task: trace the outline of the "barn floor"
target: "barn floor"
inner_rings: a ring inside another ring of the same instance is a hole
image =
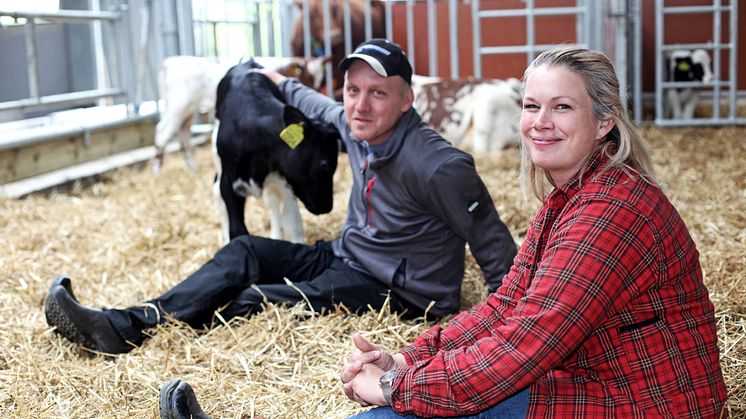
[[[211,195],[213,172],[209,147],[201,147],[197,154],[199,171],[190,173],[180,155],[169,155],[162,174],[155,178],[147,165],[125,168],[43,195],[33,195],[21,200],[0,199],[0,287],[0,417],[29,418],[157,417],[159,386],[177,376],[192,383],[206,412],[219,417],[263,417],[341,418],[362,410],[343,396],[338,379],[339,370],[351,348],[350,333],[362,330],[372,340],[394,351],[430,326],[421,322],[405,322],[384,312],[352,317],[342,309],[323,317],[307,311],[305,306],[289,308],[273,307],[249,319],[234,319],[207,332],[172,323],[160,328],[144,345],[123,356],[107,357],[91,354],[63,340],[46,325],[42,304],[51,278],[59,274],[70,275],[78,300],[92,306],[128,306],[163,292],[209,259],[218,247],[219,224]],[[645,129],[661,176],[668,185],[668,195],[684,217],[699,248],[704,274],[717,313],[722,365],[730,392],[730,417],[746,419],[746,239],[746,127],[728,128]],[[501,215],[520,243],[538,203],[522,199],[517,183],[518,153],[514,148],[498,157],[478,157],[478,168],[487,183]],[[316,218],[304,211],[307,242],[334,238],[343,223],[350,178],[343,155],[336,178],[335,205],[333,212]],[[486,294],[479,270],[468,256],[467,277],[463,287],[462,308],[468,308]],[[249,230],[260,235],[268,232],[268,217],[255,201],[249,201]]]

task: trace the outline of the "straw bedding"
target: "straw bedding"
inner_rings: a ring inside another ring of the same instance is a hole
[[[42,303],[51,279],[61,273],[71,277],[76,295],[86,305],[124,307],[162,293],[208,260],[218,248],[219,221],[210,195],[213,173],[208,147],[198,149],[199,172],[188,172],[181,156],[168,156],[163,174],[154,178],[148,166],[125,168],[51,193],[34,195],[22,200],[0,200],[0,383],[0,417],[34,418],[53,417],[158,417],[158,388],[169,379],[180,377],[192,384],[205,411],[219,417],[256,417],[340,418],[363,410],[345,398],[338,380],[339,369],[352,349],[350,334],[360,330],[372,341],[395,351],[431,325],[423,321],[404,321],[383,311],[351,316],[343,307],[328,315],[312,314],[303,304],[291,308],[272,306],[252,318],[216,319],[218,326],[206,332],[173,322],[159,328],[144,345],[123,356],[107,357],[90,353],[62,339],[46,325]],[[706,128],[666,129],[646,128],[660,175],[668,185],[667,193],[682,214],[700,250],[705,279],[717,312],[721,362],[729,389],[729,409],[731,417],[746,417],[746,163],[746,128]],[[520,243],[538,203],[523,200],[517,184],[518,152],[514,148],[498,157],[478,157],[478,169],[488,185],[500,213]],[[339,230],[345,214],[350,175],[343,154],[336,179],[334,212],[317,218],[304,211],[307,242],[333,238]],[[478,267],[469,255],[461,308],[468,308],[487,294]],[[269,221],[260,203],[251,199],[247,209],[248,229],[257,234],[268,234]]]

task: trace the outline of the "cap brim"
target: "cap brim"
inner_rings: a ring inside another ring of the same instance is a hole
[[[365,54],[353,54],[355,53],[349,55],[342,61],[340,67],[345,72],[351,63],[352,59],[360,59],[364,61],[380,75],[383,77],[389,77],[385,69],[381,63],[375,58],[369,55]]]

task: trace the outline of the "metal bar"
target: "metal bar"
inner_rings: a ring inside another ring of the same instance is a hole
[[[526,5],[527,16],[526,17],[527,22],[526,25],[526,37],[528,46],[527,51],[528,51],[527,58],[527,66],[531,64],[536,55],[536,50],[535,45],[536,41],[535,36],[535,15],[536,11],[534,0],[527,0]]]
[[[289,13],[288,5],[286,0],[279,0],[279,10],[280,26],[281,52],[281,56],[288,56],[292,55],[290,42],[292,37],[292,29],[290,25],[292,13]],[[292,2],[291,2],[289,7],[293,7]]]
[[[106,89],[99,89],[70,93],[42,96],[35,98],[29,98],[12,101],[0,102],[0,111],[15,109],[25,110],[50,108],[62,104],[84,104],[89,103],[93,100],[105,97],[120,96],[127,94],[124,89],[118,88],[108,88]]]
[[[264,56],[266,55],[263,49],[262,42],[262,26],[261,19],[256,19],[259,21],[256,23],[251,25],[253,45],[253,56]],[[260,16],[260,10],[259,3],[255,1],[251,1],[250,4],[253,4],[254,14],[257,18]],[[248,12],[243,16],[247,17]],[[250,10],[248,7],[244,10]]]
[[[717,78],[713,78],[716,80],[711,82],[691,81],[674,82],[668,81],[661,81],[661,87],[668,88],[675,88],[698,87],[729,87],[730,83],[725,81],[719,80]]]
[[[330,11],[330,0],[323,0],[323,19],[324,41],[324,50],[326,54],[331,54],[330,20],[331,20]],[[334,88],[332,74],[332,68],[330,63],[327,63],[325,68],[326,72],[326,82],[327,96],[331,98],[335,97],[334,93]]]
[[[344,34],[345,50],[345,55],[351,54],[352,49],[352,40],[351,17],[351,12],[349,2],[349,0],[344,0],[343,3]]]
[[[713,5],[715,6],[675,6],[663,7],[663,13],[668,14],[687,14],[706,13],[722,11],[728,11],[732,8],[729,6]]]
[[[662,85],[663,79],[662,75],[664,70],[663,55],[663,51],[661,47],[663,44],[664,23],[663,14],[663,0],[656,0],[655,7],[655,67],[655,119],[657,125],[663,118],[663,92]]]
[[[125,102],[129,104],[135,96],[134,92],[136,83],[134,79],[130,67],[125,63],[135,63],[135,55],[129,30],[132,26],[129,16],[129,6],[125,4],[119,6],[122,13],[122,19],[117,22],[121,25],[119,29],[118,34],[121,40],[121,48],[120,50],[122,58],[120,62],[120,66],[122,77],[121,87],[125,90],[126,94]],[[133,107],[128,106],[128,112],[134,111]]]
[[[557,44],[539,44],[537,45],[522,45],[510,46],[488,47],[482,47],[481,50],[482,55],[499,54],[524,53],[532,54],[530,59],[532,62],[535,54],[557,47]],[[562,44],[568,46],[573,46],[581,48],[588,48],[587,43],[576,43],[574,44]]]
[[[712,37],[715,44],[719,45],[721,40],[721,20],[722,16],[721,11],[718,7],[718,10],[714,11],[712,15],[713,25],[713,32]],[[722,80],[721,69],[721,56],[720,51],[716,50],[713,59],[713,78],[718,81]],[[718,119],[720,118],[720,99],[721,89],[718,87],[713,89],[713,118]],[[720,0],[714,0],[714,6],[720,6]]]
[[[660,47],[662,51],[669,51],[679,49],[706,49],[717,50],[728,49],[732,48],[732,44],[726,43],[721,43],[708,42],[704,43],[699,43],[677,44],[673,44],[661,45]]]
[[[642,102],[642,42],[642,31],[641,0],[632,0],[633,5],[632,14],[635,20],[633,26],[634,35],[633,52],[633,63],[634,95],[633,99],[634,103],[634,120],[639,124],[642,120],[643,109]]]
[[[429,76],[438,76],[438,50],[436,46],[437,44],[437,32],[436,13],[434,0],[427,0],[428,35],[429,63]]]
[[[385,14],[386,36],[388,40],[393,40],[393,22],[392,5],[392,1],[385,1]]]
[[[413,0],[406,0],[406,10],[407,32],[407,46],[408,58],[413,69],[415,69],[415,57],[416,53],[415,49],[414,32],[413,5],[414,4]]]
[[[655,123],[658,126],[668,127],[685,126],[713,126],[736,125],[746,125],[746,118],[742,118],[728,117],[730,118],[710,119],[711,118],[703,119],[703,118],[683,120],[679,119],[664,119],[656,120]]]
[[[275,45],[275,19],[274,6],[271,4],[264,4],[267,25],[268,27],[267,33],[268,47],[268,55],[272,56],[276,56]]]
[[[174,6],[174,10],[176,18],[176,30],[179,52],[181,54],[187,54],[189,50],[187,45],[187,41],[185,36],[181,36],[181,30],[191,24],[185,21],[186,20],[183,11],[183,4],[180,2],[175,2]]]
[[[733,2],[733,7],[729,15],[730,42],[733,47],[729,52],[729,81],[731,85],[729,92],[729,108],[731,117],[735,117],[737,114],[737,78],[738,80],[737,65],[738,57],[737,53],[738,49],[737,45],[738,41],[738,2]]]
[[[449,24],[450,46],[450,56],[451,78],[455,80],[459,78],[458,41],[458,4],[456,0],[449,0]]]
[[[139,44],[137,60],[137,73],[135,95],[134,95],[136,107],[142,102],[144,96],[145,80],[147,66],[149,65],[147,51],[150,23],[150,10],[151,0],[144,0],[141,5],[140,12],[140,29]]]
[[[620,100],[622,105],[626,108],[628,103],[629,91],[629,82],[628,78],[629,74],[629,67],[627,51],[629,43],[627,28],[627,14],[626,3],[622,0],[615,0],[611,3],[609,16],[614,20],[614,31],[616,35],[614,39],[615,67],[619,81],[620,91]],[[599,41],[594,49],[602,50],[605,42]],[[600,22],[605,13],[598,13],[596,21]]]
[[[533,1],[527,1],[526,7],[522,9],[494,10],[490,10],[480,11],[479,15],[483,18],[512,17],[523,17],[531,15],[536,16],[545,16],[568,15],[572,14],[579,15],[585,13],[586,9],[585,7],[535,7]]]
[[[19,11],[14,11],[0,10],[0,16],[9,16],[15,18],[40,19],[58,21],[78,21],[101,20],[114,20],[119,19],[120,15],[118,12],[86,11],[72,10],[60,10],[56,12]]]
[[[251,17],[246,17],[241,19],[193,19],[192,22],[200,24],[215,24],[219,23],[228,24],[255,24],[259,22],[259,19]]]
[[[68,136],[84,135],[93,131],[101,131],[120,126],[152,121],[156,118],[156,114],[149,114],[147,115],[138,115],[130,117],[126,119],[120,119],[102,122],[94,122],[90,124],[73,126],[65,125],[57,127],[53,130],[45,131],[37,134],[30,131],[19,131],[24,136],[21,136],[0,142],[0,151],[9,150],[22,147],[46,142]],[[32,132],[31,136],[27,132]]]
[[[40,79],[38,59],[38,45],[34,18],[28,19],[24,28],[25,32],[26,52],[28,74],[29,80],[28,80],[30,96],[33,97],[40,97]]]
[[[365,36],[365,40],[372,39],[372,29],[371,4],[371,0],[364,0],[364,20]]]
[[[481,69],[482,65],[481,58],[482,51],[481,44],[481,33],[480,10],[479,12],[480,4],[480,0],[473,0],[471,9],[472,13],[472,28],[473,32],[472,36],[473,40],[473,56],[474,68],[473,72],[475,78],[480,79],[482,78],[482,73]]]
[[[590,3],[584,3],[583,0],[575,0],[581,4],[584,4],[584,11],[582,15],[577,15],[576,18],[577,23],[576,26],[576,36],[578,40],[582,40],[593,49],[599,49],[600,42],[597,40],[603,35],[602,31],[591,31],[591,27],[592,23],[591,18],[591,9],[592,7]],[[596,4],[598,8],[603,8],[603,2],[597,2]],[[593,32],[595,32],[596,38],[593,37]]]

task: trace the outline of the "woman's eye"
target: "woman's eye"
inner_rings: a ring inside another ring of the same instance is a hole
[[[566,104],[558,104],[557,107],[557,109],[562,110],[567,110],[572,109],[570,105]]]
[[[523,108],[529,110],[529,109],[533,110],[534,109],[538,109],[538,106],[534,104],[525,104],[524,103]]]

